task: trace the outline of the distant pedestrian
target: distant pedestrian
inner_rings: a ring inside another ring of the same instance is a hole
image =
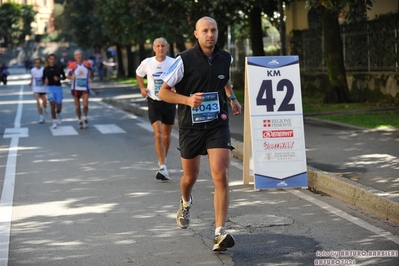
[[[1,63],[0,66],[0,83],[3,83],[3,85],[7,85],[7,78],[9,74],[7,65],[5,63]]]
[[[63,93],[61,84],[61,80],[64,80],[66,77],[64,71],[62,67],[55,64],[56,60],[55,54],[51,54],[47,56],[48,66],[44,68],[43,77],[43,82],[47,85],[48,91],[48,99],[50,103],[51,107],[51,112],[53,124],[52,126],[54,130],[58,126],[56,125],[61,124],[62,120],[61,116],[62,106]]]
[[[34,66],[31,70],[31,80],[29,84],[32,88],[33,93],[37,103],[37,107],[39,115],[39,123],[43,123],[45,122],[44,115],[45,114],[47,113],[46,109],[47,105],[47,89],[43,81],[43,74],[44,68],[42,65],[42,61],[39,57],[34,60]]]
[[[156,179],[163,180],[168,180],[170,179],[166,164],[167,156],[171,140],[171,133],[175,119],[176,105],[164,102],[158,97],[158,93],[163,82],[160,78],[161,73],[168,69],[173,64],[174,59],[166,55],[168,48],[168,42],[163,38],[156,38],[153,43],[153,51],[155,52],[155,56],[143,60],[135,72],[142,96],[147,98],[148,104],[148,113],[150,121],[154,131],[155,143],[155,149],[158,159],[159,169],[156,174]],[[145,87],[144,80],[145,75],[147,78],[148,83]]]
[[[29,73],[32,67],[32,63],[30,59],[28,58],[27,58],[24,63],[25,69],[27,74],[28,73]]]
[[[184,229],[190,225],[190,211],[193,201],[191,194],[200,172],[200,155],[208,155],[210,170],[214,185],[215,233],[213,251],[223,251],[234,246],[235,241],[232,235],[225,231],[224,227],[227,217],[229,202],[229,170],[232,145],[230,137],[228,105],[229,101],[234,115],[241,114],[241,106],[234,95],[230,81],[229,71],[232,58],[229,53],[218,48],[216,44],[218,37],[218,30],[216,21],[209,17],[203,17],[197,21],[194,34],[198,42],[191,48],[181,53],[172,66],[161,77],[164,82],[158,95],[161,99],[168,102],[178,104],[179,136],[179,143],[183,172],[180,182],[181,194],[180,205],[176,217],[177,224]],[[171,91],[174,86],[176,92]]]
[[[70,63],[67,78],[72,81],[71,88],[71,93],[74,98],[75,107],[75,111],[78,119],[78,125],[79,129],[86,128],[88,127],[88,118],[87,118],[89,107],[89,93],[90,89],[89,85],[92,81],[93,77],[93,73],[89,62],[83,60],[83,56],[81,50],[76,50],[74,53],[75,62]],[[83,120],[81,113],[80,99],[82,99],[83,105]]]
[[[87,60],[90,64],[94,75],[96,62],[95,60],[95,56],[90,56],[88,60]]]
[[[103,67],[104,65],[102,61],[101,53],[97,53],[96,56],[95,64],[96,64],[98,76],[100,81],[104,80],[103,79],[104,74],[103,73]]]

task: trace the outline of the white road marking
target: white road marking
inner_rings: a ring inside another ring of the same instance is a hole
[[[138,126],[150,132],[153,132],[153,129],[151,125],[149,124],[151,123],[145,122],[144,122],[137,123]]]
[[[54,129],[50,127],[51,132],[53,136],[65,136],[78,135],[78,133],[73,126],[59,126],[55,129]]]
[[[22,128],[16,127],[14,128],[6,128],[4,132],[3,138],[23,137],[29,137],[29,132],[28,128]]]
[[[311,196],[305,194],[305,193],[295,189],[286,189],[284,190],[296,196],[306,200],[342,218],[367,230],[393,242],[399,245],[399,237],[394,235],[389,232],[377,227],[370,224],[345,212],[326,203]],[[240,170],[243,170],[243,165],[235,161],[231,161],[231,166],[233,166]],[[237,185],[237,182],[230,182],[230,186]]]
[[[12,136],[11,140],[7,160],[4,182],[0,202],[0,266],[7,266],[8,264],[9,245],[12,214],[12,210],[15,186],[15,180],[17,157],[19,138],[19,136]],[[17,112],[14,124],[15,129],[20,129],[20,124],[22,115],[23,103],[22,104],[24,86],[22,85],[20,89],[19,96],[19,100]]]
[[[148,122],[142,121],[144,122],[137,123],[137,125],[146,130],[150,132],[154,132],[152,127],[150,123]],[[173,129],[170,135],[176,139],[180,138],[178,137],[178,133],[176,133]]]
[[[344,219],[365,229],[374,233],[395,243],[399,245],[399,237],[392,234],[382,229],[368,223],[345,212],[326,203],[297,190],[286,190],[286,191],[310,202]]]
[[[127,133],[127,132],[118,126],[114,124],[103,124],[99,125],[94,125],[95,128],[103,134],[108,134],[123,133]]]

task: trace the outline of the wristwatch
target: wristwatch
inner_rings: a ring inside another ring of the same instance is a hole
[[[236,98],[235,94],[231,94],[228,98],[231,100],[235,100]]]

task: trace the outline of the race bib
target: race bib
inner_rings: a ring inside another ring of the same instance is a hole
[[[76,81],[76,85],[79,87],[86,87],[87,81],[87,79],[85,78],[77,78]]]
[[[43,86],[42,78],[35,78],[35,82],[36,86]]]
[[[163,83],[163,80],[159,79],[155,79],[154,82],[154,86],[155,96],[157,96]]]
[[[198,107],[196,108],[192,108],[192,123],[200,123],[209,122],[218,118],[218,114],[220,113],[220,105],[218,96],[218,92],[210,92],[208,93],[204,93],[203,96],[203,100],[202,104]]]

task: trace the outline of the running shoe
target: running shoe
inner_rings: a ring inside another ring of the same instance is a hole
[[[57,122],[53,122],[52,127],[54,129],[58,128],[57,127]]]
[[[44,117],[41,115],[39,119],[39,123],[42,124],[45,122]]]
[[[169,174],[166,167],[161,167],[163,168],[160,168],[156,175],[156,179],[161,180],[163,181],[170,180]]]
[[[88,121],[86,118],[83,122],[83,128],[87,128],[88,126]]]
[[[57,120],[58,124],[60,124],[62,123],[62,118],[60,114],[58,112],[57,117],[58,122]]]
[[[230,248],[234,246],[235,245],[235,241],[232,235],[228,233],[222,228],[218,234],[214,236],[214,242],[213,251],[224,251],[228,249],[226,248]]]
[[[83,122],[81,121],[79,121],[78,124],[79,129],[83,129]]]
[[[188,228],[190,221],[190,209],[192,205],[193,199],[192,201],[192,196],[191,198],[191,204],[189,205],[184,204],[182,197],[180,200],[180,205],[179,210],[178,210],[176,219],[177,223],[180,228],[184,229]]]

